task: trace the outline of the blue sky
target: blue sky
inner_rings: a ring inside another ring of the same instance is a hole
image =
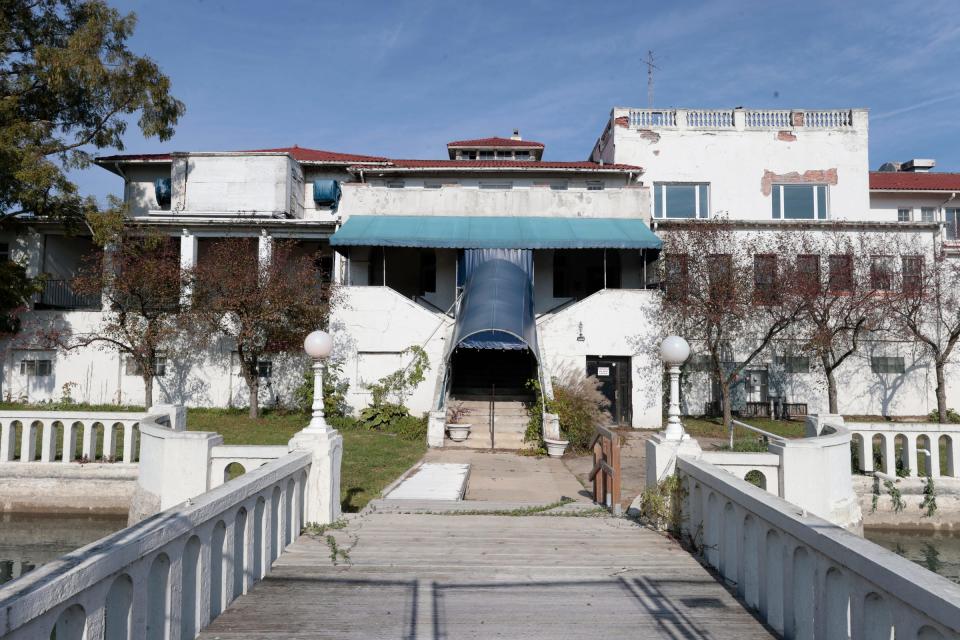
[[[660,68],[655,77],[655,105],[695,107],[866,107],[870,109],[870,166],[919,156],[936,158],[939,170],[960,171],[960,7],[956,1],[705,2],[443,1],[346,2],[206,0],[112,1],[121,11],[136,11],[140,21],[131,48],[158,61],[188,109],[171,141],[144,140],[134,126],[126,137],[126,153],[183,150],[231,150],[291,145],[404,158],[444,158],[446,141],[510,133],[516,126],[525,137],[546,143],[545,160],[585,159],[614,106],[647,106],[647,82],[643,58],[651,48]],[[83,192],[101,197],[121,191],[120,178],[95,167],[74,174]]]

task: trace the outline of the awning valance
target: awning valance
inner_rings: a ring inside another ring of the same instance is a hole
[[[662,242],[641,219],[609,218],[574,218],[531,216],[387,216],[354,215],[350,217],[330,239],[332,246],[375,246],[474,249],[495,248],[518,249],[660,249]]]

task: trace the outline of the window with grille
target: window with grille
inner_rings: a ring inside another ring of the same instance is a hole
[[[777,295],[776,285],[777,267],[777,255],[758,255],[754,257],[754,300],[760,303],[769,303],[775,300]]]
[[[936,218],[936,209],[932,207],[921,207],[921,222],[934,222]]]
[[[904,293],[911,294],[919,293],[922,287],[922,278],[923,258],[920,256],[904,256],[902,259],[902,273],[903,281],[902,285]]]
[[[654,183],[654,218],[707,218],[709,214],[709,185],[705,183]]]
[[[132,357],[128,356],[125,362],[125,375],[132,376],[143,376],[142,368],[137,360]],[[165,356],[157,356],[153,358],[153,368],[155,377],[164,377],[166,372],[167,359]]]
[[[777,219],[815,219],[822,220],[828,218],[827,184],[773,184],[772,189],[772,218]]]
[[[853,269],[853,257],[850,255],[833,255],[829,257],[829,290],[832,292],[848,292],[853,291],[854,286]]]
[[[257,376],[260,378],[271,378],[272,374],[272,361],[264,359],[258,359],[257,364]]]
[[[20,374],[26,376],[43,377],[52,375],[52,359],[25,359],[20,361]]]
[[[886,373],[901,374],[905,372],[905,365],[903,357],[896,357],[883,356],[879,357],[871,357],[871,370],[875,373]]]
[[[890,291],[893,287],[893,273],[892,260],[890,256],[873,256],[871,259],[870,272],[871,288],[876,291]]]
[[[897,218],[898,222],[909,222],[911,219],[911,209],[907,208],[899,208],[897,211]]]

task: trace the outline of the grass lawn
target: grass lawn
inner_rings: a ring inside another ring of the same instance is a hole
[[[383,488],[420,459],[426,450],[426,441],[403,439],[394,435],[357,429],[346,429],[341,431],[344,441],[344,451],[341,474],[341,505],[344,512],[357,512],[378,495]],[[189,409],[187,423],[190,430],[219,432],[224,438],[225,444],[246,444],[285,445],[293,434],[308,424],[309,416],[302,414],[267,414],[256,420],[249,420],[245,410]]]
[[[747,418],[740,421],[768,432],[788,438],[799,438],[804,436],[805,430],[804,421],[791,421],[773,420],[762,418]],[[703,418],[685,417],[681,419],[685,429],[692,437],[721,438],[728,438],[728,432],[722,422],[722,418]],[[735,428],[735,439],[754,439],[755,434],[746,429]]]

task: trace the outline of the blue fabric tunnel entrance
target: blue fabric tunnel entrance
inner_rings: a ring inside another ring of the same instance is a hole
[[[539,358],[533,302],[532,269],[532,253],[528,250],[504,249],[465,250],[463,262],[465,269],[466,281],[448,354],[448,361],[453,368],[454,388],[467,393],[489,392],[489,387],[496,384],[516,392],[522,392],[525,381],[536,376],[536,368]]]

